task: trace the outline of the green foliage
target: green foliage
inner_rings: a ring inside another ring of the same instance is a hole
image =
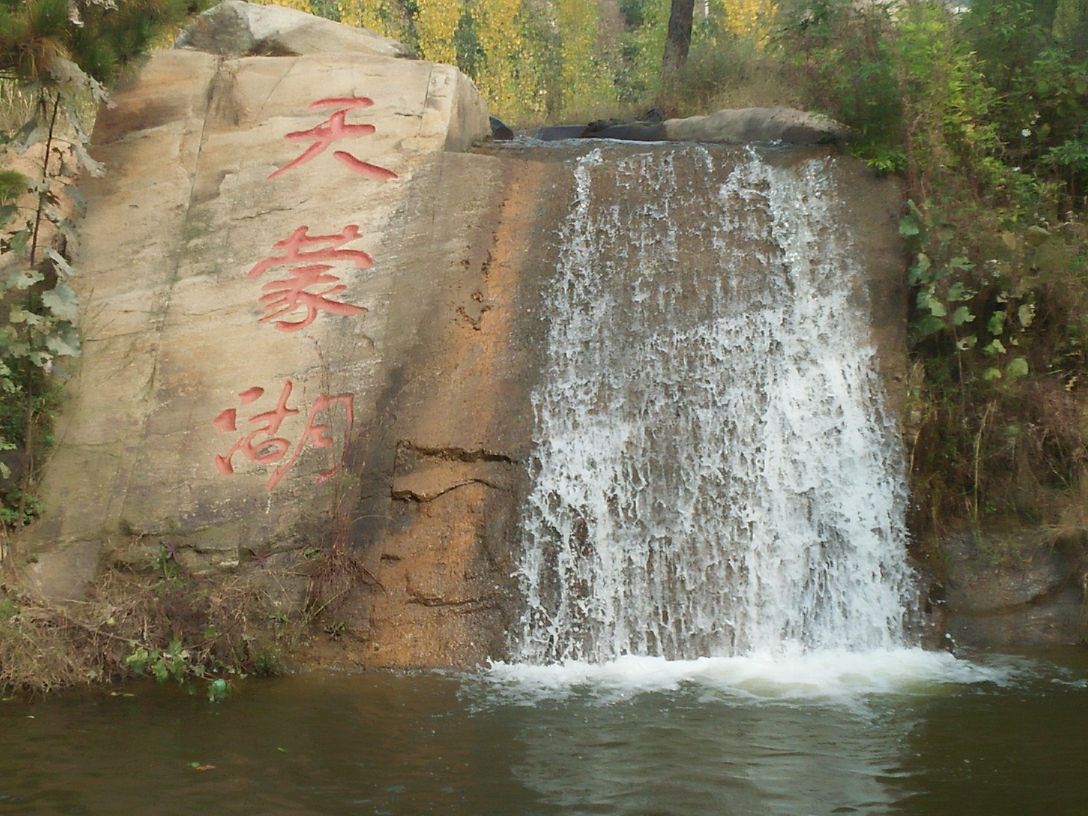
[[[120,70],[145,51],[162,29],[182,19],[202,4],[192,0],[23,0],[5,0],[0,7],[0,71],[22,82],[58,81],[83,81],[81,76],[65,76],[73,63],[83,73],[102,83],[113,80]]]
[[[33,515],[29,487],[35,454],[41,446],[40,422],[49,416],[50,401],[42,398],[53,393],[48,379],[57,360],[78,356],[81,345],[75,325],[79,307],[71,281],[74,270],[54,245],[53,235],[62,241],[72,234],[72,223],[62,201],[64,183],[49,166],[63,94],[60,84],[39,83],[40,104],[35,109],[44,115],[24,125],[23,149],[31,149],[40,138],[41,174],[36,183],[13,171],[4,172],[0,189],[0,231],[0,251],[5,271],[0,278],[0,299],[6,306],[6,319],[0,326],[0,449],[22,451],[23,474],[19,484],[3,484],[4,504],[0,511],[0,520],[7,526],[25,524]],[[7,483],[12,473],[5,462],[0,472]]]
[[[135,645],[131,653],[124,658],[123,664],[137,674],[150,673],[157,681],[162,682],[172,679],[182,684],[188,676],[190,655],[188,651],[182,648],[181,640],[173,639],[166,649],[149,648],[143,645]]]
[[[0,524],[8,528],[23,526],[30,523],[41,511],[40,502],[32,495],[24,494],[22,490],[16,487],[12,487],[3,491],[0,506]]]
[[[1076,173],[1081,174],[1088,173],[1088,139],[1081,138],[1068,140],[1049,150],[1044,154],[1043,159],[1056,166],[1067,168]]]
[[[879,172],[903,172],[910,202],[899,228],[915,253],[908,273],[913,295],[909,334],[921,379],[917,384],[918,439],[913,454],[916,505],[928,522],[996,513],[1038,520],[1050,518],[1084,476],[1088,460],[1083,383],[1088,372],[1088,231],[1084,222],[1088,151],[1088,78],[1082,40],[1084,3],[1060,0],[1061,14],[1046,0],[975,0],[967,14],[958,16],[941,3],[915,0],[889,7],[836,0],[806,0],[784,7],[776,43],[793,66],[799,82],[817,106],[851,126],[856,137],[849,148]]]
[[[221,702],[229,696],[230,686],[227,680],[221,677],[208,678],[206,665],[196,662],[192,653],[184,647],[180,639],[174,637],[165,648],[159,648],[133,641],[131,652],[123,658],[123,665],[137,675],[149,675],[162,684],[171,680],[182,686],[202,679],[207,681],[206,692],[210,702]]]
[[[84,3],[81,13],[82,25],[69,29],[65,44],[81,68],[100,82],[110,82],[131,62],[145,52],[163,29],[174,24],[196,9],[197,5],[189,0],[120,0],[114,9],[98,3]]]
[[[907,166],[907,154],[904,149],[895,146],[891,147],[877,143],[865,145],[860,145],[855,148],[855,154],[879,175],[897,174],[904,172]]]
[[[940,496],[922,496],[934,512],[977,517],[984,512],[1020,515],[1037,521],[1046,516],[1051,493],[1073,488],[1085,463],[1082,426],[1076,415],[1075,381],[1056,381],[1058,359],[1081,319],[1067,302],[1082,299],[1087,282],[1072,260],[1086,245],[1072,232],[1045,229],[1050,191],[1038,177],[1008,163],[1010,151],[998,122],[990,117],[1000,99],[953,19],[942,19],[943,11],[913,5],[901,19],[898,43],[904,102],[909,183],[915,204],[904,224],[918,250],[909,281],[917,292],[912,328],[916,354],[924,362],[932,419],[945,427],[927,429],[951,452],[947,459],[974,463],[955,480],[948,479],[957,469],[951,462],[918,458],[922,480],[934,480],[939,469],[945,485]],[[1041,403],[1028,396],[1041,392],[1050,395]]]
[[[200,4],[189,0],[0,0],[0,80],[15,98],[26,102],[22,109],[29,117],[10,132],[0,132],[0,261],[0,301],[5,309],[0,322],[0,451],[19,451],[20,472],[15,480],[8,462],[0,460],[0,521],[5,527],[22,525],[35,515],[35,503],[30,490],[36,458],[48,441],[48,429],[55,403],[51,376],[81,352],[76,326],[79,306],[73,283],[75,271],[64,253],[75,237],[74,221],[80,201],[71,172],[65,170],[65,155],[89,175],[100,175],[104,169],[87,152],[89,140],[83,120],[87,108],[105,100],[104,82],[114,79],[163,30]]]
[[[1088,17],[1083,3],[1033,0],[975,0],[963,22],[963,33],[977,56],[996,97],[990,113],[1007,162],[1037,176],[1064,183],[1068,195],[1066,204],[1083,211],[1085,186],[1088,175],[1083,146],[1088,137],[1088,49],[1085,45]]]
[[[856,4],[845,0],[813,0],[809,2],[786,3],[782,5],[780,27],[773,41],[780,53],[794,66],[796,78],[810,106],[824,110],[851,128],[857,136],[855,150],[860,155],[889,165],[890,151],[902,143],[903,111],[894,51],[894,21],[889,3]]]
[[[521,108],[510,110],[511,123],[540,118],[553,119],[560,117],[564,98],[561,83],[559,32],[553,22],[546,6],[535,3],[523,3],[518,18],[520,48],[512,57],[516,63],[514,67],[521,90]],[[484,59],[481,63],[482,70],[487,70],[488,63]]]
[[[618,58],[612,67],[613,79],[619,101],[636,106],[645,106],[657,96],[660,89],[662,56],[664,51],[669,11],[669,0],[632,0],[622,8],[626,27],[620,38]]]
[[[1054,18],[1052,26],[1052,32],[1056,41],[1072,53],[1083,55],[1088,53],[1088,4],[1083,0],[1057,0],[1054,11]]]

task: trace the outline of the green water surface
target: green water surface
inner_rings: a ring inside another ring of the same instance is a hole
[[[0,702],[0,814],[258,814],[265,816],[336,814],[690,814],[897,814],[1010,816],[1088,814],[1088,656],[1080,651],[1032,659],[1009,682],[915,688],[896,693],[798,701],[759,699],[692,686],[671,691],[602,696],[584,688],[561,699],[540,699],[471,675],[313,674],[243,683],[227,702],[216,704],[173,687],[130,685],[118,697],[101,692],[58,695],[40,702]]]

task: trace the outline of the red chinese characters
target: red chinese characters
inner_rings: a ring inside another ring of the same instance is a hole
[[[306,410],[289,406],[294,383],[286,378],[274,408],[240,418],[240,412],[266,398],[264,388],[252,387],[238,393],[239,406],[222,410],[212,423],[220,431],[238,436],[228,450],[215,456],[215,466],[221,474],[232,475],[238,459],[272,467],[265,486],[272,491],[308,448],[328,449],[332,459],[331,466],[317,475],[319,485],[339,472],[354,421],[354,394],[318,395]],[[301,226],[273,245],[273,251],[250,268],[246,277],[254,281],[265,277],[258,300],[265,312],[258,322],[271,323],[280,331],[298,331],[312,324],[321,312],[344,316],[363,315],[368,309],[340,299],[347,288],[337,273],[345,268],[364,271],[374,264],[369,254],[350,245],[361,238],[358,225],[350,224],[336,234],[311,235],[309,226]],[[365,96],[330,96],[315,101],[308,107],[314,111],[330,112],[325,120],[311,128],[287,133],[284,139],[304,145],[300,154],[268,176],[272,180],[327,153],[354,174],[379,182],[397,178],[394,172],[361,159],[354,151],[359,139],[376,133],[373,124],[347,121],[350,113],[372,107],[373,101]]]
[[[360,237],[359,226],[350,224],[338,234],[310,236],[308,226],[299,227],[286,238],[275,243],[272,247],[282,253],[268,256],[254,265],[246,275],[251,279],[259,278],[274,267],[288,266],[289,277],[271,281],[262,287],[264,294],[258,299],[267,313],[259,322],[275,321],[276,328],[282,331],[297,331],[311,324],[320,311],[341,315],[357,315],[366,313],[366,308],[342,302],[333,298],[347,289],[331,271],[334,263],[347,263],[359,270],[372,267],[372,258],[362,250],[341,248]],[[298,314],[298,319],[278,319]]]
[[[345,120],[349,111],[371,107],[374,102],[368,97],[324,97],[310,104],[310,110],[337,108],[327,119],[311,129],[286,133],[285,138],[290,141],[309,142],[309,146],[295,159],[271,173],[268,178],[273,179],[319,156],[336,143],[346,139],[352,139],[370,135],[376,131],[372,124],[350,124]],[[398,178],[395,172],[362,160],[346,150],[334,150],[331,155],[353,172],[376,181],[385,181]]]
[[[286,380],[274,410],[255,414],[246,420],[249,430],[224,453],[215,457],[215,464],[221,474],[230,475],[234,473],[233,459],[237,455],[259,464],[279,463],[266,482],[267,489],[272,490],[294,465],[307,447],[332,449],[332,467],[318,474],[316,481],[319,485],[339,472],[354,418],[354,398],[351,394],[320,395],[311,403],[302,433],[294,443],[280,432],[286,420],[301,414],[299,410],[287,406],[294,386],[290,380]],[[220,431],[238,433],[238,408],[228,408],[221,412],[212,423]],[[265,392],[263,388],[253,387],[239,393],[240,405],[249,405],[261,399]],[[339,447],[340,453],[336,453],[337,445],[330,429],[338,410],[342,412],[343,439]]]

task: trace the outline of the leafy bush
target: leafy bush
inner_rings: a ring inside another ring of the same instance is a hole
[[[1084,212],[1088,205],[1085,196],[1088,168],[1088,47],[1085,43],[1088,19],[1084,5],[1073,2],[1039,2],[1035,0],[976,0],[963,20],[962,32],[976,54],[995,95],[991,113],[997,136],[1002,144],[1002,160],[1041,179],[1057,182],[1060,209]]]
[[[846,0],[802,0],[783,9],[776,45],[790,64],[811,103],[850,125],[857,136],[849,148],[880,172],[903,172],[910,203],[900,229],[915,251],[908,278],[912,288],[911,343],[921,380],[916,384],[913,471],[917,530],[965,519],[978,524],[991,515],[1015,516],[1035,522],[1055,520],[1077,495],[1086,473],[1084,374],[1088,373],[1088,230],[1084,222],[1088,151],[1088,86],[1084,48],[1073,44],[1084,29],[1075,4],[1063,0],[1060,26],[1054,5],[1030,0],[976,0],[964,16],[930,0],[860,7]]]
[[[851,128],[858,137],[853,149],[861,156],[880,156],[887,165],[890,150],[899,148],[903,139],[903,116],[901,91],[894,50],[894,22],[889,3],[857,4],[843,0],[813,0],[783,4],[779,27],[772,41],[778,53],[792,66],[795,80],[800,87],[807,105],[824,111]],[[891,160],[893,166],[903,162]]]
[[[80,342],[76,326],[78,303],[71,281],[75,272],[64,253],[74,238],[74,216],[80,200],[64,162],[70,158],[86,173],[97,176],[104,170],[87,152],[86,110],[106,100],[104,86],[148,46],[157,33],[200,5],[189,0],[0,0],[0,80],[13,104],[4,121],[17,111],[28,117],[0,135],[0,245],[0,300],[5,310],[0,327],[0,451],[19,451],[20,475],[13,481],[9,463],[0,459],[0,521],[7,525],[26,523],[35,509],[30,490],[37,453],[48,440],[48,425],[56,400],[51,376],[59,363],[79,355]]]

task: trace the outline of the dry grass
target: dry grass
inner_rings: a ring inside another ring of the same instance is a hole
[[[1088,541],[1088,471],[1081,476],[1076,488],[1070,493],[1069,499],[1059,511],[1056,522],[1048,526],[1051,537],[1055,542],[1064,541]]]
[[[731,108],[782,106],[798,107],[804,104],[796,84],[792,82],[781,63],[769,57],[757,44],[744,39],[737,38],[711,46],[705,46],[693,51],[684,67],[665,81],[658,98],[658,106],[670,116],[679,117],[705,114]]]
[[[305,628],[301,617],[286,611],[275,589],[276,576],[261,570],[228,578],[193,578],[170,574],[148,575],[108,570],[87,601],[55,606],[14,590],[10,584],[0,586],[0,689],[30,694],[44,693],[57,688],[111,682],[141,673],[125,660],[141,649],[159,655],[178,643],[185,655],[173,680],[208,681],[221,676],[276,672],[283,655]]]

